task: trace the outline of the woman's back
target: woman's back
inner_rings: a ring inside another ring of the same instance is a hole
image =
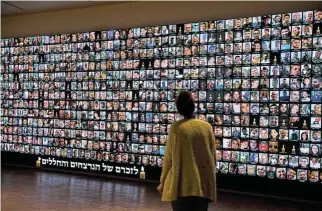
[[[165,169],[169,167],[169,171],[167,175],[162,175],[160,180],[164,179],[165,184],[162,199],[165,201],[172,201],[177,199],[177,197],[194,196],[198,196],[210,199],[211,201],[215,201],[216,197],[215,190],[215,143],[213,131],[211,126],[209,123],[195,119],[184,119],[172,124],[166,150],[170,151],[171,153],[170,157],[165,157],[164,165]]]
[[[160,183],[158,189],[162,196],[162,201],[172,201],[172,206],[174,211],[207,211],[209,201],[216,201],[216,174],[215,170],[216,158],[216,150],[215,139],[212,127],[209,123],[200,120],[194,119],[194,113],[195,107],[194,100],[191,93],[187,91],[181,91],[176,99],[176,106],[178,113],[184,117],[184,119],[173,123],[170,128],[168,140],[165,153]]]

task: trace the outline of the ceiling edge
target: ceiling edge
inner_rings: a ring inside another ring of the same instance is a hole
[[[45,13],[52,12],[65,11],[69,10],[73,10],[89,8],[104,6],[108,6],[109,5],[111,6],[121,4],[136,2],[140,2],[138,1],[116,1],[112,3],[111,1],[106,1],[104,2],[99,3],[92,5],[86,5],[80,6],[73,8],[69,8],[51,9],[46,9],[39,11],[15,13],[16,14],[2,15],[1,13],[1,18],[5,18],[19,16],[29,15]]]

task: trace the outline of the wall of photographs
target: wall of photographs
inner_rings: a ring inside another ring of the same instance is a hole
[[[213,125],[217,146],[217,171],[222,174],[245,175],[313,183],[322,182],[321,154],[322,41],[322,10],[309,11],[194,23],[68,34],[1,39],[1,150],[47,156],[154,167],[161,168],[170,125],[181,117],[176,113],[174,100],[178,91],[183,89],[192,91],[196,106],[196,117]]]

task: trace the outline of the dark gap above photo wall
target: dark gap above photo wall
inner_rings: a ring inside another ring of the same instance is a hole
[[[321,2],[317,1],[307,2],[299,1],[295,2],[289,1],[279,1],[272,3],[268,1],[260,1],[256,2],[244,1],[227,2],[207,1],[202,2],[192,1],[185,2],[181,1],[163,2],[123,2],[119,4],[113,4],[110,2],[104,2],[108,5],[99,5],[86,8],[78,8],[80,3],[75,4],[74,9],[70,9],[70,5],[65,5],[66,9],[56,10],[61,3],[56,3],[52,6],[45,6],[45,2],[35,5],[30,4],[26,5],[17,5],[27,10],[31,7],[31,14],[14,14],[6,16],[2,14],[1,27],[2,38],[33,36],[49,34],[77,33],[88,31],[97,31],[112,29],[132,28],[150,26],[175,24],[208,20],[223,20],[231,18],[244,17],[260,16],[264,14],[280,14],[292,11],[307,11],[321,8]],[[45,7],[42,9],[32,10],[33,7]],[[52,9],[52,13],[48,11],[48,7]],[[92,1],[90,5],[95,4]],[[52,4],[48,1],[47,4]]]

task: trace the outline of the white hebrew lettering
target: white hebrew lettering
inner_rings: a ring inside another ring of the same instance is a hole
[[[86,163],[82,163],[83,169],[87,169],[87,164]]]
[[[121,173],[121,168],[118,166],[116,166],[116,173]]]
[[[101,171],[100,170],[100,165],[96,164],[95,166],[95,170]]]
[[[88,167],[89,166],[91,170],[95,170],[95,165],[93,164],[88,163]]]
[[[125,172],[125,167],[121,167],[121,169],[123,172],[124,174]]]
[[[42,165],[46,165],[48,162],[48,160],[46,159],[42,159]]]
[[[108,166],[103,163],[102,162],[103,171],[106,171]]]
[[[52,165],[52,161],[53,162],[51,158],[49,158],[49,165]]]
[[[68,161],[62,161],[62,163],[64,167],[68,167],[69,165],[68,166]]]
[[[131,169],[127,167],[126,168],[126,172],[124,173],[129,174],[131,173]]]
[[[114,167],[112,166],[108,166],[108,172],[112,172]]]
[[[134,166],[133,168],[135,172],[135,175],[138,174],[139,170],[135,168],[137,167]]]
[[[120,167],[116,166],[116,173],[120,173],[121,171]]]

